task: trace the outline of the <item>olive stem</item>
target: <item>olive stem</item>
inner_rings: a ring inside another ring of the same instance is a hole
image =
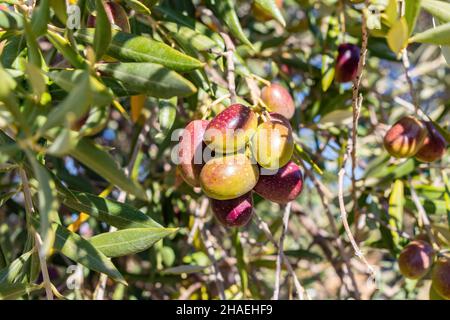
[[[215,282],[218,290],[219,296],[221,300],[225,300],[226,298],[224,290],[224,283],[223,285],[224,280],[223,276],[218,267],[217,262],[215,258],[215,251],[212,243],[210,239],[213,235],[205,228],[201,222],[197,227],[200,232],[201,238],[206,250],[207,255],[212,264],[213,272],[215,276]],[[203,222],[206,214],[207,209],[209,205],[209,199],[205,197],[202,202],[201,205],[197,207],[196,211],[196,216],[199,220]]]
[[[419,216],[419,220],[422,224],[434,248],[437,252],[440,248],[432,231],[431,224],[427,214],[424,208],[421,203],[419,198],[413,186],[411,177],[409,175],[408,180],[410,189],[411,197],[417,209]]]
[[[284,209],[283,220],[283,226],[282,231],[278,244],[278,252],[276,262],[276,268],[275,283],[273,296],[273,300],[279,300],[280,283],[281,271],[281,263],[283,251],[284,241],[287,232],[289,220],[290,215],[291,211],[292,202],[290,202],[285,205]]]
[[[53,300],[52,284],[49,275],[46,261],[46,257],[43,253],[41,249],[42,241],[40,236],[36,230],[30,225],[30,231],[33,235],[35,239],[35,246],[38,254],[40,266],[43,278],[43,283],[45,288],[47,300]],[[31,191],[29,183],[28,178],[24,169],[20,167],[19,172],[22,182],[22,186],[24,198],[25,206],[26,213],[28,217],[31,217],[35,211],[33,205]]]
[[[314,174],[308,170],[305,169],[305,174],[311,178],[315,187],[317,190],[323,207],[328,219],[330,223],[331,229],[335,238],[336,244],[340,255],[346,267],[346,272],[348,276],[352,283],[354,295],[357,300],[361,299],[361,294],[358,287],[355,277],[353,273],[352,268],[349,257],[345,251],[344,246],[342,240],[339,236],[339,231],[337,227],[331,212],[329,205],[329,200],[326,194],[320,181],[316,178]],[[301,161],[304,168],[305,168],[303,161]]]
[[[311,300],[308,294],[301,284],[296,274],[291,265],[289,259],[285,255],[283,251],[281,251],[281,256],[286,267],[288,271],[292,278],[293,278],[299,300],[305,300],[303,299]],[[254,212],[254,216],[257,222],[258,228],[262,230],[268,239],[278,251],[278,244],[274,238],[267,224]]]
[[[202,120],[204,120],[208,117],[210,112],[212,108],[213,107],[221,102],[226,99],[230,98],[231,96],[231,94],[226,94],[218,98],[212,102],[208,105],[202,118]]]
[[[348,151],[351,156],[351,174],[352,192],[351,192],[353,204],[353,208],[355,219],[356,232],[358,231],[357,227],[359,218],[357,196],[355,170],[356,172],[357,160],[356,152],[357,146],[357,134],[358,136],[357,128],[363,100],[362,96],[360,93],[360,87],[362,78],[362,74],[365,64],[368,40],[368,33],[366,11],[369,5],[369,0],[365,0],[365,6],[362,11],[362,25],[361,29],[362,35],[362,43],[356,76],[353,81],[352,96],[352,119],[351,142],[351,146]],[[344,168],[344,163],[341,167]]]
[[[231,96],[231,102],[232,104],[236,103],[237,96],[236,92],[235,79],[235,74],[234,55],[235,47],[230,37],[227,33],[223,32],[220,32],[220,34],[223,39],[224,40],[227,51],[224,53],[226,57],[227,63],[227,77],[228,89]]]

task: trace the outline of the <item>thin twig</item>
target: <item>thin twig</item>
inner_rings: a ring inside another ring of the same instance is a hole
[[[227,77],[228,89],[231,96],[230,100],[232,104],[236,102],[237,94],[236,96],[235,76],[234,55],[235,47],[231,39],[228,34],[224,32],[220,32],[220,34],[223,39],[225,43],[226,49],[227,51],[225,52],[227,63]]]
[[[283,251],[281,251],[281,255],[284,263],[288,271],[292,278],[293,278],[299,300],[303,300],[305,299],[311,300],[308,294],[301,284],[287,257],[285,255]],[[254,216],[257,222],[258,227],[262,230],[268,239],[272,244],[278,251],[278,244],[274,238],[267,224],[254,212]]]
[[[352,131],[351,138],[343,157],[342,165],[338,175],[338,193],[340,212],[340,216],[346,233],[355,252],[355,254],[366,266],[374,281],[376,277],[374,268],[368,263],[362,252],[359,248],[353,236],[348,222],[343,193],[344,185],[343,181],[345,173],[345,168],[349,155],[352,159],[352,172],[351,176],[352,180],[352,194],[355,216],[356,218],[357,208],[356,185],[355,173],[356,163],[357,165],[356,154],[357,126],[362,103],[362,95],[359,94],[363,68],[365,64],[367,48],[368,37],[367,22],[365,14],[369,1],[365,1],[366,6],[362,14],[362,44],[359,62],[358,65],[357,74],[353,83],[352,108],[353,112]],[[357,225],[357,219],[355,220],[355,225]]]
[[[42,240],[38,232],[29,224],[30,231],[33,235],[35,239],[35,244],[37,251],[39,259],[40,267],[42,273],[44,286],[45,288],[47,300],[53,300],[52,284],[49,275],[46,261],[46,257],[41,248],[42,244]],[[33,205],[31,192],[29,184],[28,178],[24,169],[20,167],[19,171],[21,178],[25,204],[25,209],[28,217],[31,217],[35,211]]]
[[[215,258],[215,252],[211,239],[212,235],[204,226],[202,222],[198,227],[198,229],[200,232],[201,238],[206,250],[207,255],[212,264],[212,268],[215,276],[215,282],[218,290],[219,296],[221,300],[225,300],[226,298],[224,290],[224,279],[218,267],[217,262]],[[200,221],[204,222],[204,220],[209,203],[209,199],[205,197],[202,201],[200,207],[196,209],[198,210],[197,215]]]
[[[431,224],[427,214],[424,208],[421,203],[419,198],[413,186],[411,177],[408,177],[408,180],[412,199],[417,209],[419,216],[419,221],[421,221],[434,248],[434,249],[439,250],[440,247],[432,231]]]
[[[410,93],[412,100],[412,102],[415,108],[415,113],[418,114],[419,106],[419,101],[417,96],[415,92],[413,82],[410,73],[410,62],[408,56],[407,48],[405,48],[402,53],[402,63],[404,70],[406,79],[409,87]]]
[[[315,176],[311,171],[305,170],[306,175],[312,179],[313,183],[317,190],[323,207],[326,214],[331,227],[332,232],[335,237],[336,244],[340,255],[346,267],[346,272],[353,285],[353,292],[356,299],[361,299],[361,295],[355,278],[353,272],[349,257],[345,251],[344,246],[340,237],[339,236],[339,231],[336,224],[335,220],[331,213],[329,205],[329,200],[324,191],[321,183]]]
[[[360,54],[360,58],[358,63],[357,74],[353,82],[352,103],[352,137],[351,154],[352,162],[351,171],[352,193],[353,207],[355,218],[355,226],[357,226],[359,217],[358,212],[358,206],[356,190],[356,178],[355,174],[357,163],[356,151],[357,145],[357,132],[358,122],[360,114],[362,102],[362,97],[359,93],[363,69],[365,65],[367,51],[368,37],[367,19],[365,11],[369,4],[369,0],[365,0],[365,7],[362,13],[362,42]]]
[[[278,300],[279,298],[280,285],[281,269],[281,264],[283,252],[284,241],[288,227],[289,219],[290,216],[292,203],[290,202],[285,206],[284,210],[283,219],[283,226],[278,245],[278,252],[276,262],[276,267],[275,284],[274,289],[273,300]]]

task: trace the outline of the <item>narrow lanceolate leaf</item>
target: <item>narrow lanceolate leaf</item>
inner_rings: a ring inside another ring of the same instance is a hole
[[[71,155],[76,159],[107,180],[121,189],[142,199],[146,200],[146,195],[142,187],[128,178],[109,153],[96,146],[90,139],[82,138],[77,144],[75,148],[71,151]]]
[[[172,37],[179,43],[181,47],[190,46],[198,51],[206,51],[210,50],[214,48],[218,48],[218,44],[213,40],[209,37],[192,28],[188,27],[172,22],[164,21],[160,21],[161,25],[169,31]]]
[[[405,17],[402,17],[394,23],[390,29],[387,35],[387,42],[390,48],[393,52],[397,54],[406,47],[408,40],[408,26]]]
[[[90,76],[86,71],[82,76],[79,83],[76,86],[64,100],[58,105],[52,109],[47,118],[47,120],[40,129],[40,133],[43,134],[50,129],[54,128],[54,127],[63,125],[69,121],[75,121],[87,112],[92,101],[90,86]]]
[[[48,29],[46,37],[49,40],[59,53],[61,53],[64,57],[73,67],[81,69],[85,68],[86,64],[84,59],[71,45],[66,39],[59,34],[49,30]]]
[[[190,82],[174,71],[168,69],[160,65],[151,63],[118,63],[114,64],[103,64],[98,66],[98,70],[103,74],[111,77],[121,82],[126,89],[138,93],[159,98],[169,98],[175,96],[188,96],[196,92],[195,86]]]
[[[126,4],[131,8],[135,10],[135,11],[139,13],[146,14],[150,15],[151,13],[150,9],[143,3],[141,1],[137,0],[125,0]]]
[[[235,6],[233,0],[207,0],[208,5],[215,13],[219,19],[223,20],[230,30],[233,36],[240,40],[243,43],[253,48],[252,44],[248,39],[243,30],[240,24],[239,18],[236,12]]]
[[[151,247],[155,243],[165,237],[175,232],[178,229],[172,228],[134,228],[132,229],[128,229],[99,234],[89,239],[89,241],[93,246],[104,254],[109,257],[117,257],[137,253],[145,250]]]
[[[257,5],[266,12],[278,21],[282,26],[286,26],[286,24],[283,16],[281,12],[279,7],[277,5],[275,0],[255,0],[255,4]]]
[[[408,27],[409,33],[407,34],[411,35],[414,30],[416,24],[417,18],[420,12],[422,0],[405,0],[404,4],[405,8],[405,14],[404,14]]]
[[[91,243],[75,233],[69,231],[61,225],[54,224],[56,235],[54,248],[70,259],[83,265],[89,269],[108,275],[111,278],[121,283],[127,284],[126,283],[123,277],[110,260],[101,252],[94,247]]]
[[[90,194],[73,191],[69,193],[62,189],[58,189],[58,196],[63,204],[68,207],[79,212],[84,212],[88,214],[92,217],[104,222],[119,229],[134,228],[161,228],[163,227],[145,214],[129,205],[112,200]]]
[[[402,180],[397,180],[393,183],[391,194],[389,198],[389,225],[394,229],[391,231],[392,237],[394,241],[394,244],[398,245],[400,236],[397,232],[393,230],[402,230],[403,222],[403,215],[405,199],[404,196],[404,185]]]
[[[438,26],[427,30],[417,34],[410,38],[409,42],[413,42],[426,43],[438,45],[450,45],[450,22]]]
[[[141,36],[114,30],[112,35],[112,39],[106,54],[123,62],[148,62],[160,64],[174,70],[184,72],[203,67],[204,64],[198,60],[178,51],[163,43],[152,39],[146,36]],[[93,43],[94,29],[84,29],[76,32],[74,37],[83,42],[89,44]]]
[[[450,22],[450,2],[446,1],[428,0],[422,0],[422,7],[432,15],[436,18],[437,18],[443,22]]]
[[[33,249],[23,254],[6,267],[0,270],[0,286],[5,284],[17,282],[19,276],[23,273],[25,265],[30,258],[33,253]]]
[[[54,238],[54,231],[51,227],[51,223],[58,222],[59,220],[58,212],[59,204],[56,195],[55,184],[47,170],[42,164],[37,161],[34,155],[30,151],[25,151],[33,169],[34,175],[39,184],[38,192],[38,196],[40,220],[40,227],[39,232],[43,241],[42,248],[42,252],[47,256],[53,246]]]
[[[21,283],[18,283],[10,285],[0,286],[0,300],[14,300],[32,292],[44,288],[42,287],[44,286],[40,285]]]
[[[44,95],[47,91],[47,87],[45,78],[41,70],[41,69],[30,63],[26,63],[26,73],[28,77],[28,80],[30,84],[37,101],[41,101],[42,95]]]
[[[100,60],[101,57],[106,53],[112,37],[111,30],[111,24],[109,20],[102,0],[96,0],[96,9],[97,13],[96,20],[96,26],[94,36],[94,40],[93,45],[96,57],[96,61]]]
[[[445,185],[445,192],[444,197],[445,205],[447,216],[447,220],[449,228],[450,228],[450,182],[446,173],[443,173],[443,178]]]
[[[22,30],[23,28],[23,18],[20,14],[13,12],[15,11],[4,10],[0,10],[0,29],[9,30]]]
[[[41,0],[38,7],[34,11],[32,17],[31,23],[32,29],[35,35],[38,37],[42,35],[46,32],[47,28],[47,24],[49,20],[50,16],[50,1],[48,0]]]
[[[28,61],[38,67],[41,67],[42,63],[42,56],[39,45],[38,46],[37,38],[32,28],[30,21],[28,21],[24,16],[24,21],[23,23],[25,31],[25,36],[27,45]]]
[[[16,81],[10,76],[8,72],[0,66],[0,78],[2,82],[0,86],[0,102],[3,102],[6,108],[13,116],[18,122],[23,122],[23,118],[19,108],[19,105],[17,99],[14,94],[14,91],[17,85]]]
[[[52,71],[47,73],[50,79],[51,79],[60,87],[66,91],[70,93],[79,85],[85,75],[85,71],[81,70],[64,70],[60,71]],[[113,98],[113,95],[110,89],[103,84],[94,77],[90,75],[90,83],[92,94],[92,104],[99,106],[105,106],[110,104]]]

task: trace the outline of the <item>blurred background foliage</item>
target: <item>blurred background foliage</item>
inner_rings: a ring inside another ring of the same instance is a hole
[[[304,163],[305,183],[303,192],[294,204],[283,249],[297,276],[312,299],[345,299],[358,297],[348,275],[350,266],[362,299],[429,299],[430,276],[416,282],[401,277],[396,260],[401,249],[413,238],[426,237],[411,190],[412,185],[431,222],[432,231],[442,249],[450,246],[450,210],[449,157],[427,165],[414,159],[394,159],[382,148],[384,132],[398,119],[415,111],[400,53],[407,46],[410,65],[409,72],[421,111],[432,119],[448,139],[450,103],[449,28],[434,32],[433,26],[450,22],[448,1],[406,1],[406,6],[417,6],[417,22],[399,23],[397,1],[368,1],[370,8],[362,1],[326,0],[284,0],[279,8],[274,1],[188,0],[117,0],[125,15],[111,20],[103,1],[84,0],[74,1],[51,0],[31,1],[0,1],[0,192],[0,298],[45,299],[42,269],[45,260],[56,297],[71,299],[215,299],[220,296],[214,279],[219,269],[227,299],[269,299],[273,294],[277,249],[260,229],[256,218],[243,229],[224,229],[206,209],[206,217],[199,217],[203,195],[183,182],[170,158],[174,144],[170,137],[175,130],[204,115],[212,102],[228,93],[226,50],[220,31],[229,33],[237,49],[233,54],[237,95],[248,106],[265,80],[285,85],[295,99],[296,111],[292,123]],[[341,225],[337,178],[352,124],[352,85],[333,82],[337,46],[344,42],[361,45],[361,16],[366,13],[369,29],[368,52],[360,90],[364,98],[358,126],[356,180],[357,216],[352,198],[350,174],[345,177],[345,197],[351,230],[377,276],[375,283],[369,281],[366,268],[355,255]],[[281,234],[282,208],[255,195],[255,212],[269,227],[275,239]],[[280,297],[295,298],[294,281],[283,265]],[[231,103],[225,98],[211,109],[212,116]],[[102,281],[100,273],[108,275],[104,292],[98,285]],[[77,23],[76,12],[81,24],[74,29],[69,24]]]

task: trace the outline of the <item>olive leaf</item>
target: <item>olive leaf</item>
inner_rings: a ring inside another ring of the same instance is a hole
[[[103,233],[90,238],[89,241],[93,246],[104,254],[109,257],[117,257],[140,252],[150,248],[155,243],[165,237],[177,231],[177,228],[138,228],[126,229],[113,232]]]
[[[112,37],[111,24],[109,20],[102,0],[96,0],[96,9],[97,13],[96,18],[96,26],[94,34],[93,47],[95,52],[96,60],[99,61],[102,56],[106,53]]]
[[[127,204],[118,202],[114,200],[108,199],[87,193],[78,192],[71,190],[70,193],[61,188],[58,188],[58,196],[61,202],[68,207],[79,212],[84,212],[88,214],[92,217],[104,222],[119,229],[134,228],[162,228],[162,226],[140,211]]]
[[[203,67],[204,64],[198,60],[176,50],[164,43],[155,40],[147,36],[135,35],[115,30],[112,33],[112,39],[106,54],[123,62],[144,62],[157,63],[174,70],[183,72],[192,70]],[[87,44],[93,44],[93,29],[83,29],[75,32],[75,37],[79,40]]]
[[[170,98],[176,96],[188,96],[198,91],[193,84],[174,71],[167,69],[161,65],[150,63],[112,63],[98,65],[98,70],[103,74],[111,77],[119,81],[125,89],[138,94],[144,94],[150,96],[161,98]]]
[[[123,277],[110,260],[101,252],[94,247],[91,243],[75,233],[71,232],[59,224],[52,224],[55,231],[55,239],[54,248],[70,259],[83,265],[89,269],[102,273],[121,283],[126,284],[126,282]]]

